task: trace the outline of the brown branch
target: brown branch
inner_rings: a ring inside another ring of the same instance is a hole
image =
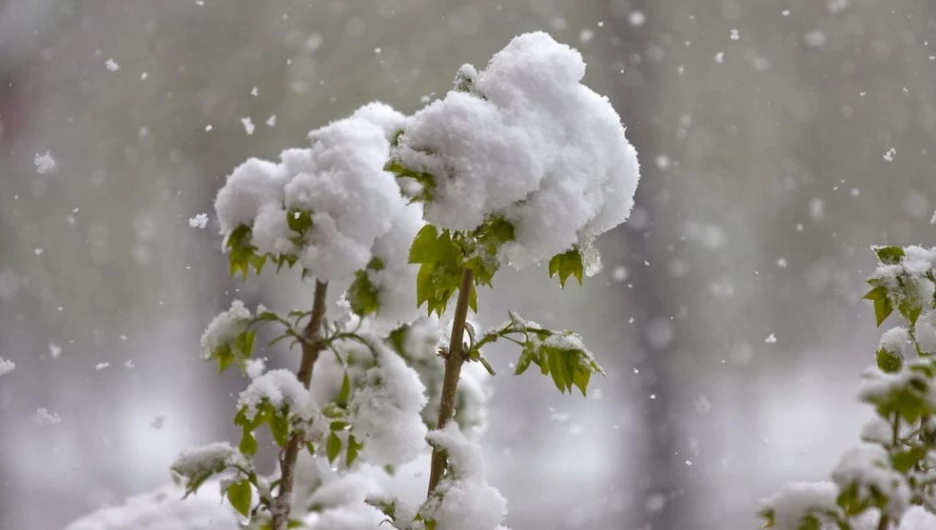
[[[465,268],[463,272],[452,327],[449,348],[445,360],[444,376],[437,425],[437,429],[441,429],[454,417],[457,394],[457,387],[462,366],[467,358],[463,348],[465,328],[473,285],[473,274],[471,269]],[[442,477],[447,466],[445,455],[438,449],[434,447],[431,462],[431,467],[428,490],[429,496],[434,491]]]
[[[314,365],[324,346],[321,331],[326,309],[327,282],[316,281],[313,306],[310,321],[303,331],[302,350],[302,356],[297,377],[307,390],[310,386]],[[292,496],[295,478],[295,467],[298,456],[303,446],[304,433],[300,432],[292,435],[285,448],[280,462],[281,476],[277,495],[272,504],[272,530],[287,530],[292,501]]]

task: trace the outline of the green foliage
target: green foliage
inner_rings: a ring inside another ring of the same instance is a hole
[[[242,369],[246,366],[246,361],[250,359],[252,356],[256,332],[251,330],[246,330],[236,336],[232,342],[223,344],[212,351],[209,358],[217,361],[220,372],[224,372],[227,368],[233,364]]]
[[[480,360],[489,371],[494,372],[480,354],[481,347],[503,338],[521,346],[521,354],[516,366],[515,375],[523,374],[533,363],[539,367],[542,374],[551,377],[556,387],[563,393],[576,388],[585,396],[592,374],[604,374],[603,370],[584,346],[579,335],[569,331],[558,332],[543,328],[537,324],[525,320],[515,313],[511,311],[509,321],[483,336],[480,340],[469,345],[468,352],[468,360]]]
[[[336,433],[333,431],[328,436],[326,440],[326,455],[330,463],[334,463],[342,449],[343,443]]]
[[[252,234],[252,227],[245,225],[240,225],[231,232],[228,236],[225,245],[228,251],[229,257],[229,273],[233,278],[239,271],[245,280],[251,267],[253,267],[256,273],[260,273],[266,261],[266,257],[255,254],[256,248],[251,244]]]
[[[584,269],[584,264],[582,255],[577,247],[573,248],[561,254],[558,254],[551,259],[549,263],[549,275],[552,277],[558,274],[560,282],[560,286],[564,288],[565,283],[570,276],[574,276],[578,281],[580,285],[583,281]]]
[[[411,202],[425,202],[430,203],[434,200],[436,185],[436,179],[432,174],[425,172],[421,172],[412,170],[403,166],[401,162],[397,159],[392,159],[385,165],[384,170],[393,173],[398,178],[411,178],[421,186],[421,190],[416,196],[412,197]],[[394,143],[398,144],[399,140],[403,133],[401,132],[394,137]]]
[[[226,497],[232,506],[242,515],[246,517],[250,512],[252,504],[252,488],[249,480],[242,480],[233,483],[228,486],[226,493]]]
[[[924,501],[936,495],[936,480],[932,477],[936,466],[936,396],[936,357],[922,350],[915,333],[915,324],[924,311],[936,308],[936,301],[931,297],[936,281],[931,264],[926,271],[927,260],[918,259],[908,265],[908,252],[904,248],[888,246],[873,248],[880,262],[878,270],[868,281],[872,288],[863,298],[873,302],[876,324],[880,325],[896,311],[905,321],[897,336],[908,336],[919,355],[912,359],[905,359],[899,346],[889,339],[877,349],[875,356],[877,370],[868,371],[860,392],[861,400],[874,406],[878,418],[865,438],[884,450],[880,459],[860,464],[877,468],[833,475],[838,491],[835,512],[810,509],[802,515],[799,530],[815,530],[834,526],[841,529],[851,529],[855,519],[873,509],[885,514],[878,527],[895,528],[900,522],[892,519],[894,505],[901,506],[904,501],[890,497],[899,487],[909,489],[910,503],[933,508]],[[770,508],[760,512],[767,528],[775,526],[775,513]],[[887,440],[881,439],[881,428],[888,425],[890,433]],[[847,463],[846,469],[854,469],[856,461]]]
[[[374,257],[368,264],[365,269],[361,270],[355,272],[355,279],[347,291],[347,298],[350,304],[352,311],[357,315],[363,317],[376,313],[379,308],[379,293],[377,287],[371,282],[368,272],[382,270],[384,266],[382,262],[379,258]]]
[[[434,312],[441,316],[444,312],[451,297],[459,289],[464,263],[464,255],[453,239],[450,231],[444,229],[440,234],[433,225],[426,225],[417,234],[409,251],[409,263],[420,265],[417,277],[417,307],[426,302],[430,316]]]

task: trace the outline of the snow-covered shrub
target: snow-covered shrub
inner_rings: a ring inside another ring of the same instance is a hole
[[[252,312],[237,300],[210,324],[202,339],[202,358],[216,361],[222,371],[234,365],[250,378],[239,396],[234,423],[242,430],[239,444],[217,443],[183,453],[172,467],[190,495],[211,479],[250,528],[375,529],[383,520],[395,528],[418,530],[497,530],[507,513],[507,501],[486,481],[480,448],[473,439],[486,425],[484,377],[494,374],[481,349],[501,338],[521,346],[517,375],[534,364],[563,392],[586,391],[591,376],[603,371],[575,332],[550,330],[510,312],[508,322],[484,333],[468,320],[469,310],[478,311],[476,288],[491,287],[501,263],[521,268],[548,260],[550,276],[559,275],[560,285],[598,270],[599,262],[593,239],[627,219],[639,177],[636,154],[611,103],[581,84],[585,65],[579,53],[540,32],[516,37],[481,73],[467,65],[458,72],[455,89],[409,118],[378,102],[310,133],[310,148],[284,150],[278,162],[250,159],[232,171],[215,202],[232,276],[260,273],[268,263],[301,270],[303,280],[314,279],[311,307],[283,314],[261,307]],[[374,479],[427,456],[432,451],[427,497],[414,506]],[[302,349],[300,368],[269,371],[253,356],[258,325],[277,327],[278,337]],[[262,444],[277,449],[277,470],[263,475],[253,464]],[[350,283],[340,299],[344,314],[326,316],[330,284]],[[454,311],[446,310],[457,292]]]
[[[863,444],[846,452],[831,474],[831,482],[789,484],[777,495],[763,501],[761,511],[767,527],[779,530],[817,530],[821,528],[895,530],[936,529],[936,375],[936,343],[932,342],[936,304],[936,248],[910,247],[875,247],[880,264],[868,282],[873,288],[864,298],[873,301],[878,326],[896,311],[906,323],[883,333],[876,355],[876,364],[866,370],[858,390],[858,399],[873,406],[877,415],[864,426],[861,435]]]

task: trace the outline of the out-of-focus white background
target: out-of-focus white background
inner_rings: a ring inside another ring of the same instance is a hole
[[[859,301],[874,260],[870,244],[935,244],[936,229],[928,223],[936,206],[936,5],[926,0],[707,0],[295,1],[0,0],[0,357],[16,362],[16,371],[0,378],[0,528],[58,529],[79,515],[167,482],[169,462],[185,447],[229,436],[233,394],[243,383],[198,360],[198,338],[205,324],[235,296],[289,307],[309,297],[289,283],[262,278],[243,285],[228,278],[216,225],[191,229],[188,218],[211,209],[214,194],[232,168],[249,156],[274,157],[285,147],[303,146],[306,132],[378,98],[408,113],[420,107],[420,97],[444,94],[461,63],[480,65],[518,33],[541,29],[580,50],[588,63],[587,84],[613,101],[641,155],[643,176],[635,210],[627,225],[601,238],[605,272],[563,293],[542,268],[523,275],[501,273],[494,292],[481,293],[482,323],[496,324],[510,307],[545,324],[580,330],[608,372],[588,399],[559,395],[543,377],[506,375],[517,352],[506,349],[493,355],[499,374],[485,443],[493,481],[509,499],[509,526],[518,529],[738,529],[756,527],[756,503],[786,480],[822,478],[869,414],[852,399],[861,368],[872,361],[878,337],[869,306]],[[33,157],[48,151],[58,164],[54,173],[37,174]],[[37,425],[39,407],[62,417],[57,425]],[[249,136],[240,120],[250,117],[257,130]]]

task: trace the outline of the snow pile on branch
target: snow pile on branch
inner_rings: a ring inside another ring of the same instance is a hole
[[[239,463],[243,457],[239,451],[226,442],[215,442],[207,445],[183,451],[171,466],[174,471],[186,477],[206,475],[235,462]]]
[[[268,372],[253,379],[248,387],[240,393],[237,405],[238,410],[246,407],[246,419],[252,421],[258,412],[261,404],[268,403],[275,410],[281,410],[287,407],[291,414],[303,415],[308,409],[310,398],[309,392],[298,379],[295,373],[287,369],[276,369]]]
[[[832,478],[842,492],[853,488],[857,499],[873,503],[881,494],[889,500],[883,512],[893,520],[900,520],[910,503],[911,492],[905,478],[891,467],[888,453],[882,448],[871,444],[853,448],[846,452],[832,473]]]
[[[279,164],[252,158],[235,169],[217,195],[215,206],[223,234],[227,235],[243,224],[252,229],[251,243],[258,254],[294,255],[301,265],[322,281],[342,279],[367,265],[373,256],[372,249],[376,240],[388,234],[406,204],[392,174],[383,170],[389,151],[389,130],[401,124],[404,117],[383,104],[370,104],[348,118],[333,122],[308,134],[312,144],[309,149],[288,149],[281,154]]]
[[[202,358],[206,360],[210,359],[215,350],[235,340],[247,327],[252,317],[251,313],[244,305],[242,301],[234,299],[229,310],[218,314],[208,326],[201,337]]]
[[[452,230],[473,230],[491,216],[503,216],[515,227],[515,240],[503,246],[507,261],[521,269],[579,245],[585,247],[598,235],[624,222],[629,215],[640,175],[636,151],[625,136],[625,128],[608,100],[581,84],[586,65],[578,51],[558,43],[544,32],[519,35],[493,57],[486,69],[480,72],[468,64],[460,68],[455,90],[411,116],[394,152],[394,161],[423,184],[427,221]]]
[[[67,526],[66,530],[232,530],[238,527],[238,520],[233,510],[221,500],[220,487],[208,485],[197,494],[183,500],[184,492],[179,486],[166,486],[152,492],[129,498],[121,505],[104,508],[79,519]]]
[[[424,448],[427,429],[420,414],[426,403],[425,388],[417,373],[405,363],[399,355],[388,349],[380,340],[368,340],[376,356],[376,365],[366,372],[362,388],[355,391],[350,403],[352,432],[364,445],[360,455],[363,460],[374,465],[401,465],[416,458]]]
[[[785,485],[782,490],[772,497],[765,499],[761,502],[761,510],[772,514],[773,528],[777,530],[800,530],[804,517],[820,514],[840,514],[841,510],[836,503],[839,492],[837,485],[831,482],[824,481],[820,482],[796,482]]]
[[[502,528],[501,524],[507,512],[506,501],[499,491],[487,483],[483,458],[480,446],[466,439],[459,430],[455,422],[449,422],[445,428],[431,432],[426,436],[429,443],[444,450],[447,456],[450,468],[448,476],[442,480],[430,499],[424,505],[422,514],[425,519],[436,521],[436,530],[494,530]]]

